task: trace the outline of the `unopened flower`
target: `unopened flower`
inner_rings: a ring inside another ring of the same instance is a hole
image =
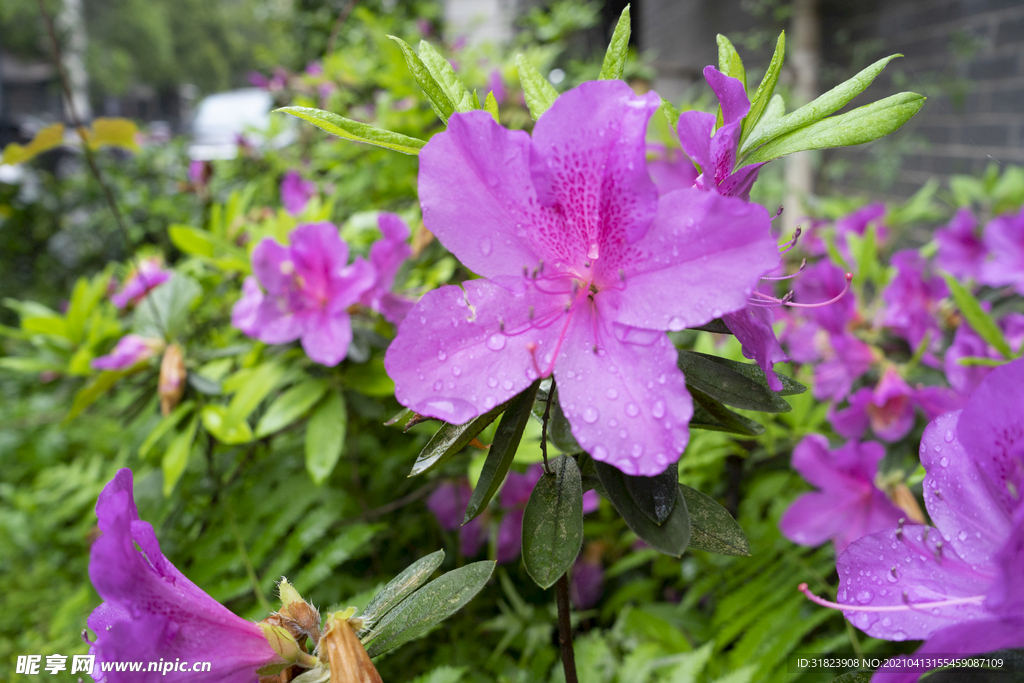
[[[290,170],[285,173],[280,185],[280,195],[282,204],[288,213],[295,217],[301,214],[309,201],[316,193],[317,187],[315,182],[303,179],[301,175],[295,170]]]
[[[415,302],[392,291],[396,274],[403,264],[413,252],[409,244],[410,230],[407,224],[396,214],[383,212],[378,217],[378,225],[383,237],[371,245],[369,259],[376,273],[376,278],[371,288],[362,294],[360,301],[369,308],[378,312],[391,323],[397,324],[402,321]]]
[[[170,279],[172,272],[162,268],[160,258],[148,258],[143,260],[138,264],[138,269],[131,273],[119,291],[110,298],[117,308],[124,308],[130,304],[138,304],[145,296],[151,290]]]
[[[165,416],[169,415],[181,400],[185,389],[186,369],[184,363],[184,356],[182,347],[176,343],[172,343],[165,351],[161,363],[158,387],[161,409],[161,413]]]
[[[879,443],[850,441],[838,449],[830,450],[824,436],[813,434],[804,438],[793,452],[792,465],[807,481],[818,487],[819,491],[803,494],[787,509],[779,524],[782,534],[795,543],[814,546],[833,540],[837,554],[841,553],[850,543],[865,535],[894,525],[904,515],[875,484],[878,464],[886,452]]]
[[[453,114],[446,131],[433,137],[420,154],[419,190],[426,226],[467,268],[485,277],[431,291],[408,313],[384,359],[399,401],[419,413],[461,424],[518,394],[539,378],[555,375],[561,406],[580,445],[599,461],[611,463],[628,474],[656,475],[678,459],[688,440],[692,403],[677,363],[677,351],[664,332],[699,325],[744,307],[759,277],[779,261],[776,246],[769,235],[769,216],[763,207],[699,190],[681,190],[659,197],[646,169],[644,139],[649,118],[661,102],[654,93],[638,97],[622,81],[590,81],[560,96],[537,123],[532,135],[504,129],[483,111]]]
[[[232,324],[247,334],[269,344],[281,344],[301,339],[303,348],[311,360],[329,367],[338,364],[346,355],[352,336],[350,317],[347,311],[373,285],[375,274],[372,266],[360,257],[348,265],[348,248],[332,223],[322,222],[300,225],[290,235],[290,246],[284,246],[269,238],[257,245],[252,254],[253,268],[257,281],[248,280],[243,287],[243,297],[236,303],[232,313]]]
[[[143,337],[135,334],[128,334],[120,339],[111,353],[94,359],[91,364],[96,369],[111,371],[125,370],[152,357],[161,351],[165,345],[162,340]]]
[[[947,226],[936,231],[935,238],[938,245],[936,260],[938,267],[958,278],[965,280],[978,278],[987,252],[985,245],[976,233],[977,221],[970,209],[962,208],[956,213]]]
[[[89,651],[96,657],[97,680],[112,683],[176,683],[251,683],[257,678],[257,669],[283,661],[270,646],[260,627],[233,614],[190,581],[163,556],[151,524],[139,519],[132,493],[132,472],[122,468],[101,493],[96,509],[102,536],[93,543],[90,555],[89,576],[104,602],[89,616],[88,625],[97,636]],[[133,672],[103,671],[100,664],[108,662],[160,661],[212,661],[215,667],[209,672]]]

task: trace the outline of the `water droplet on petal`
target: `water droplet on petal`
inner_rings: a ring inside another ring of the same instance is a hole
[[[443,350],[439,350],[437,354],[437,356],[438,360],[442,362],[446,360],[447,359],[447,355],[445,351]]]
[[[593,449],[591,453],[594,459],[603,462],[607,460],[608,454],[607,450],[601,445],[596,445]]]
[[[598,420],[599,414],[598,410],[592,406],[588,406],[583,413],[583,418],[586,423],[592,424]]]
[[[944,439],[947,443],[951,443],[954,440],[955,436],[952,430],[947,430],[944,435]]]
[[[462,374],[462,370],[461,367],[456,365],[457,366],[453,366],[452,370],[452,374],[457,377],[458,377]]]
[[[498,380],[494,377],[489,377],[487,380],[487,385],[491,388],[495,388],[498,384]]]
[[[947,467],[949,462],[947,457],[943,456],[940,460],[940,465],[943,467]]]
[[[965,542],[968,538],[968,534],[964,531],[960,531],[960,532],[957,537],[961,542]]]
[[[436,392],[437,391],[441,391],[443,387],[443,381],[441,380],[437,380],[434,384],[432,389]]]
[[[613,400],[617,399],[618,395],[617,390],[611,388],[606,391],[606,396],[609,400]]]
[[[639,443],[635,443],[631,448],[630,455],[634,458],[639,458],[642,454],[644,449],[643,445]]]
[[[907,634],[901,631],[896,631],[891,635],[891,639],[895,641],[903,641],[907,639]]]
[[[626,404],[625,411],[628,417],[636,417],[639,413],[639,409],[637,405],[633,403]]]
[[[873,599],[874,595],[872,591],[867,589],[863,589],[856,594],[856,600],[862,604],[867,604]]]
[[[487,340],[486,347],[493,351],[500,351],[505,347],[506,341],[505,336],[501,334],[494,334]]]
[[[663,401],[659,400],[653,405],[652,410],[652,414],[657,420],[664,416],[665,412],[665,405]]]
[[[479,248],[482,255],[486,257],[491,253],[492,249],[492,243],[490,239],[485,237],[479,241]]]

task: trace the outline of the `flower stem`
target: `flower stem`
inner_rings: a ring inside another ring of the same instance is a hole
[[[558,614],[559,637],[561,652],[561,656],[566,683],[578,683],[574,653],[570,615],[568,573],[564,573],[556,583],[556,594]]]
[[[543,467],[545,474],[552,474],[548,464],[547,451],[547,441],[548,429],[551,405],[551,397],[554,390],[554,380],[548,390],[545,408],[542,419],[541,449],[543,460]]]

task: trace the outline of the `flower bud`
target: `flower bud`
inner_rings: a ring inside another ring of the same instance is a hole
[[[367,652],[360,641],[348,619],[339,614],[334,614],[328,620],[325,634],[321,642],[321,656],[326,652],[331,672],[331,683],[382,683],[382,679],[373,664]]]
[[[180,401],[184,392],[184,384],[186,376],[182,346],[175,343],[167,347],[162,360],[158,388],[162,415],[167,416],[175,408]]]

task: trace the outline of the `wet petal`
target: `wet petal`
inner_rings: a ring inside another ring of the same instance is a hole
[[[715,123],[716,115],[692,110],[681,113],[677,126],[677,132],[683,149],[690,158],[700,166],[702,170],[711,168],[711,138]]]
[[[703,75],[718,99],[722,109],[724,125],[732,124],[744,118],[749,112],[751,106],[742,82],[738,79],[725,75],[713,66],[709,65],[703,69]]]
[[[774,391],[781,391],[783,386],[772,366],[777,362],[787,362],[791,359],[783,350],[776,337],[772,325],[774,318],[772,308],[748,306],[740,311],[724,315],[723,320],[741,344],[744,357],[755,360],[760,368],[764,371],[769,387]]]

